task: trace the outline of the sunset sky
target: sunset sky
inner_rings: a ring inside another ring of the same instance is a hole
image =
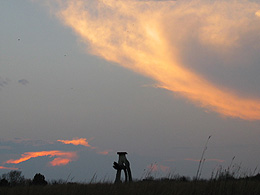
[[[231,162],[237,167],[241,166],[241,174],[253,172],[260,163],[260,41],[260,0],[181,0],[177,1],[149,0],[28,0],[20,1],[10,0],[0,2],[0,130],[0,174],[19,169],[26,177],[32,178],[36,172],[45,175],[47,180],[60,179],[87,182],[96,174],[98,180],[115,180],[115,171],[112,167],[113,162],[118,160],[117,151],[127,151],[134,178],[141,179],[151,172],[156,177],[178,174],[192,177],[196,175],[198,164],[205,145],[208,141],[202,173],[202,177],[208,177],[221,166],[227,168]]]

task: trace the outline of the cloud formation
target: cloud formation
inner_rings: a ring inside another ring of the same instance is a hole
[[[9,85],[7,84],[11,81],[9,79],[5,78],[5,79],[1,77],[0,78],[0,87],[5,87],[3,86]]]
[[[259,10],[254,14],[259,17],[260,17],[260,10]]]
[[[48,151],[30,152],[26,152],[20,156],[22,157],[18,159],[11,159],[6,161],[5,163],[8,164],[18,164],[22,162],[26,161],[32,158],[42,157],[43,156],[56,157],[50,163],[51,166],[58,166],[65,165],[72,161],[75,161],[78,157],[76,152],[66,152],[55,150],[53,151]]]
[[[25,79],[22,79],[17,82],[23,85],[27,85],[29,82],[29,81]]]
[[[99,151],[97,152],[98,154],[107,155],[111,152],[113,152],[113,150],[102,150],[104,151]]]
[[[0,144],[19,144],[18,148],[19,147],[21,147],[21,145],[26,146],[33,146],[37,147],[39,146],[50,145],[54,143],[46,140],[38,140],[23,138],[15,138],[13,139],[0,139]],[[15,147],[17,147],[16,145]]]
[[[19,168],[12,167],[8,167],[0,166],[0,169],[7,170],[19,170]]]
[[[86,138],[74,138],[71,140],[57,140],[58,142],[62,142],[64,144],[68,144],[77,145],[75,146],[81,145],[87,147],[96,151],[96,153],[103,155],[107,155],[114,150],[108,149],[104,150],[100,150],[98,147],[94,147],[90,145]]]
[[[61,143],[67,144],[80,145],[91,148],[91,149],[95,149],[95,147],[91,146],[87,140],[86,138],[74,138],[71,140],[56,140],[59,142],[63,142]]]
[[[101,150],[97,147],[94,147],[90,145],[86,138],[74,138],[71,140],[56,140],[62,143],[71,145],[69,151],[65,151],[60,148],[64,147],[56,142],[40,140],[36,140],[20,138],[16,138],[14,139],[0,139],[0,148],[3,150],[11,150],[7,152],[10,154],[13,153],[12,150],[15,150],[17,154],[17,149],[21,151],[21,157],[17,159],[12,159],[6,160],[1,164],[18,164],[29,160],[33,158],[43,157],[46,156],[50,158],[53,158],[49,163],[50,166],[61,166],[66,165],[71,162],[77,160],[81,152],[86,150],[76,150],[74,146],[83,146],[89,148],[96,153],[102,155],[107,155],[114,150]],[[18,169],[13,167],[11,168],[5,167],[0,165],[0,169],[5,169],[16,170]],[[33,146],[37,152],[23,152],[28,151]],[[46,148],[51,148],[51,150],[47,150]]]
[[[252,61],[249,57],[246,66],[253,64],[257,58],[260,47],[260,41],[259,37],[260,29],[259,11],[260,7],[259,3],[242,0],[221,1],[197,0],[169,1],[140,1],[132,0],[128,1],[108,0],[87,1],[59,0],[55,1],[48,1],[51,11],[67,26],[71,27],[80,38],[88,46],[88,52],[118,64],[157,81],[157,86],[167,89],[188,99],[196,105],[200,106],[207,110],[211,110],[219,113],[224,116],[249,120],[260,120],[260,98],[253,98],[248,95],[213,82],[207,79],[203,74],[198,72],[192,67],[193,59],[198,58],[200,63],[210,69],[216,62],[220,67],[224,64],[240,62],[239,57],[246,52],[242,48],[244,41],[251,39],[250,46],[252,52],[245,57],[254,56]],[[199,59],[195,54],[200,54]],[[207,56],[213,56],[210,60]],[[201,53],[197,51],[206,51]],[[218,62],[212,61],[217,59]]]

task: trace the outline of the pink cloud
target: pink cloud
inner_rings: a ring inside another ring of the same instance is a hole
[[[147,167],[150,171],[154,172],[158,171],[158,165],[156,164],[150,164],[152,165],[148,165]]]
[[[28,160],[32,158],[40,157],[44,156],[55,157],[53,161],[50,162],[50,165],[53,166],[58,166],[65,165],[72,161],[75,161],[78,157],[76,152],[66,152],[60,151],[54,150],[56,151],[47,151],[31,152],[27,152],[21,155],[21,158],[17,159],[11,159],[5,162],[5,163],[10,164],[17,164]]]
[[[160,165],[160,169],[164,172],[169,172],[170,168],[170,167],[162,165]]]
[[[147,166],[148,170],[150,170],[152,172],[156,172],[160,170],[160,171],[164,172],[168,172],[170,169],[170,167],[162,165],[154,164],[150,164],[152,165]]]

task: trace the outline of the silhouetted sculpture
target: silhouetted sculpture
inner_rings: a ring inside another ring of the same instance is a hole
[[[33,185],[46,185],[47,183],[45,180],[45,179],[44,175],[43,175],[39,173],[35,174],[35,175],[32,182]]]
[[[126,157],[127,152],[117,152],[117,153],[119,156],[118,164],[117,162],[114,162],[113,167],[114,168],[117,170],[116,176],[115,183],[119,183],[123,182],[121,180],[121,170],[124,170],[125,176],[125,182],[131,182],[132,180],[132,176],[130,168],[130,164]]]

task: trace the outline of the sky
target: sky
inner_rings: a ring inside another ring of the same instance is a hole
[[[127,151],[127,157],[131,164],[133,178],[141,179],[149,175],[156,177],[164,177],[177,174],[195,177],[206,142],[207,146],[200,176],[207,178],[221,167],[226,169],[232,164],[234,169],[241,167],[239,174],[251,174],[259,171],[260,157],[260,91],[259,87],[260,79],[260,1],[236,0],[182,0],[178,1],[106,0],[25,0],[21,1],[9,0],[0,2],[0,127],[1,131],[0,144],[0,175],[14,169],[21,171],[25,177],[31,178],[37,173],[43,174],[47,180],[60,179],[71,181],[89,182],[94,179],[98,181],[114,181],[116,173],[112,166],[118,159],[117,151]]]

